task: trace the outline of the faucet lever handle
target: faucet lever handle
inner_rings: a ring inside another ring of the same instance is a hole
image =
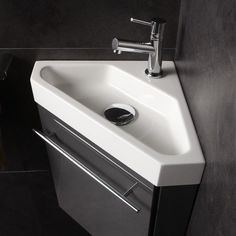
[[[133,18],[130,18],[130,20],[131,22],[144,25],[152,27],[151,28],[151,40],[158,40],[156,39],[160,36],[157,35],[161,35],[161,37],[162,37],[164,29],[166,22],[164,19],[160,18],[156,18],[154,19],[150,22],[145,21]]]
[[[153,22],[149,22],[137,19],[133,18],[130,18],[130,21],[134,23],[140,24],[148,26],[152,26],[153,24]]]
[[[151,37],[150,35],[151,40],[156,40],[157,38],[157,34],[156,36],[157,32],[156,33],[157,29],[156,25],[157,25],[156,21],[147,22],[147,21],[140,20],[132,18],[130,20],[131,22],[144,25],[152,27],[151,28]]]

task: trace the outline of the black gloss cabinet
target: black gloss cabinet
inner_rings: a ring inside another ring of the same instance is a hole
[[[76,131],[64,123],[59,119],[44,109],[39,106],[39,110],[43,128],[43,133],[39,132],[37,134],[46,142],[57,196],[60,207],[87,230],[91,234],[95,236],[117,236],[121,235],[126,236],[146,236],[155,235],[162,236],[185,235],[186,230],[196,192],[197,186],[157,187],[153,185],[92,143]]]

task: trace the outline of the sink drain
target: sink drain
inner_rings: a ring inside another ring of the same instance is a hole
[[[136,113],[135,109],[131,106],[126,104],[113,104],[106,108],[106,109],[104,112],[104,117],[105,115],[106,119],[118,126],[123,126],[128,124],[132,121],[134,120]]]

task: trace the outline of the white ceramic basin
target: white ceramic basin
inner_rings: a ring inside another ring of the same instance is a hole
[[[147,62],[135,61],[40,61],[35,63],[31,78],[31,82],[35,101],[116,158],[152,183],[157,186],[192,184],[199,184],[204,166],[204,159],[197,138],[176,73],[173,62],[164,62],[163,69],[166,75],[161,79],[148,79],[144,72]],[[104,110],[113,103],[121,103],[129,105],[135,108],[137,115],[134,121],[124,126],[116,126],[104,118]]]

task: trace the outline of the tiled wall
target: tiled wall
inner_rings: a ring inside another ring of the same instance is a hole
[[[37,59],[63,59],[102,60],[110,59],[114,60],[127,59],[147,60],[147,55],[135,54],[129,54],[113,55],[111,48],[111,41],[114,36],[136,40],[149,40],[150,28],[130,23],[128,18],[135,17],[146,20],[159,16],[166,18],[167,24],[164,42],[164,58],[171,58],[174,53],[178,21],[179,7],[180,0],[20,0],[0,0],[0,54],[9,53],[13,55],[14,59],[9,72],[8,78],[4,81],[0,81],[0,102],[2,110],[0,114],[0,226],[0,235],[14,236],[19,235],[30,236],[35,235],[56,235],[60,236],[69,235],[89,235],[71,219],[58,207],[49,168],[45,147],[32,132],[31,128],[41,128],[36,107],[33,101],[29,80],[33,64]]]
[[[164,46],[168,48],[175,48],[176,35],[177,29],[179,4],[179,0],[131,0],[127,1],[123,0],[72,0],[68,1],[62,0],[24,0],[20,1],[14,0],[2,0],[0,4],[0,48],[110,48],[111,44],[111,39],[115,36],[119,36],[122,38],[130,38],[136,40],[149,40],[149,36],[150,28],[130,23],[130,17],[135,17],[145,20],[149,20],[154,17],[163,17],[168,21]]]
[[[20,1],[16,0],[2,0],[0,3],[0,57],[2,53],[11,53],[15,58],[9,72],[9,75],[6,81],[1,82],[1,94],[3,110],[3,116],[2,137],[6,155],[6,164],[5,169],[10,170],[41,169],[48,165],[43,156],[39,160],[41,147],[35,139],[30,129],[39,126],[38,116],[33,100],[29,80],[33,64],[38,59],[77,59],[92,60],[96,59],[101,60],[111,59],[113,60],[127,59],[147,60],[147,55],[124,53],[120,55],[112,54],[111,43],[113,37],[118,36],[122,38],[137,40],[149,40],[150,32],[150,28],[146,26],[134,24],[130,22],[130,17],[136,17],[145,20],[149,20],[154,17],[164,17],[167,21],[166,32],[164,42],[165,51],[164,52],[166,58],[170,58],[174,53],[178,21],[179,7],[179,0],[102,0],[98,1],[86,0],[24,0]],[[14,147],[9,150],[8,146]]]
[[[213,1],[201,0],[182,0],[179,33],[178,50],[176,62],[180,77],[199,137],[206,159],[206,167],[195,206],[187,235],[192,236],[221,236],[223,235],[232,236],[236,235],[236,210],[235,206],[236,198],[236,87],[236,0],[217,0]]]

